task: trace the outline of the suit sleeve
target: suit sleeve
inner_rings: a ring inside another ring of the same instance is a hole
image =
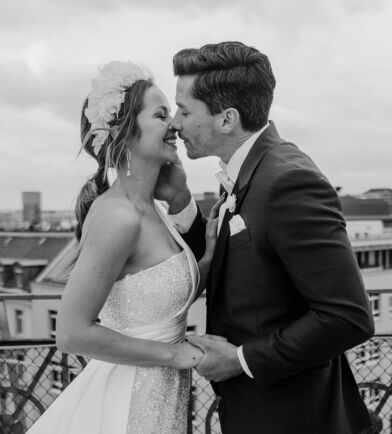
[[[334,189],[319,172],[301,169],[291,169],[278,177],[272,186],[266,211],[267,235],[273,248],[298,291],[308,306],[306,313],[287,326],[245,343],[243,347],[244,356],[255,379],[261,386],[268,386],[276,382],[287,379],[303,371],[325,365],[332,359],[344,351],[363,342],[374,334],[374,323],[366,292],[364,288],[360,272],[345,229],[345,222],[341,212],[340,201]]]
[[[205,234],[206,228],[206,220],[201,211],[199,207],[197,207],[197,213],[195,219],[192,224],[189,230],[185,234],[181,234],[186,243],[189,245],[192,251],[195,256],[198,262],[204,254],[206,246]]]

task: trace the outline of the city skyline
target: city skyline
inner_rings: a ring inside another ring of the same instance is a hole
[[[154,0],[134,4],[121,0],[111,2],[91,1],[38,0],[33,3],[8,3],[0,18],[0,118],[2,154],[0,160],[0,209],[18,209],[21,205],[21,191],[42,191],[42,209],[71,209],[84,180],[96,170],[95,162],[83,155],[75,160],[80,145],[78,129],[81,105],[99,66],[113,59],[137,61],[145,65],[154,73],[156,82],[167,95],[174,114],[175,79],[172,73],[171,60],[174,53],[185,47],[195,47],[224,40],[240,40],[269,55],[277,81],[275,97],[270,118],[274,120],[282,137],[296,144],[311,157],[335,186],[343,186],[342,194],[358,194],[372,188],[392,188],[392,178],[389,162],[392,156],[389,117],[391,107],[389,78],[392,73],[392,60],[384,54],[392,50],[392,4],[384,0],[336,0],[315,2],[300,0],[294,2],[249,0],[246,5],[230,0],[211,3],[203,0],[194,5],[169,0],[163,4]],[[213,174],[219,169],[216,157],[195,161],[187,159],[182,143],[178,140],[179,154],[184,163],[192,192],[218,191],[218,184]]]

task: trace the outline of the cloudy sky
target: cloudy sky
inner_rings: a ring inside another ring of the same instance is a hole
[[[227,40],[238,40],[256,47],[269,56],[277,81],[277,86],[271,117],[275,122],[282,137],[294,142],[311,156],[335,186],[343,186],[343,193],[360,193],[371,187],[392,187],[392,95],[390,82],[392,75],[392,2],[388,0],[202,0],[195,2],[172,0],[20,0],[6,3],[2,2],[0,24],[0,209],[21,209],[21,191],[42,191],[43,209],[67,209],[73,206],[75,198],[86,177],[95,171],[94,162],[85,157],[75,158],[79,147],[79,126],[80,108],[98,66],[115,59],[136,61],[145,65],[154,73],[157,83],[167,95],[174,111],[175,80],[172,75],[171,59],[174,53],[185,47],[198,47],[206,43]],[[215,191],[218,185],[213,175],[217,169],[217,160],[213,158],[196,161],[188,161],[180,143],[180,154],[186,167],[192,192]]]

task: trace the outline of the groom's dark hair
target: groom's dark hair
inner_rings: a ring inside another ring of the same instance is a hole
[[[230,107],[237,109],[240,115],[243,129],[252,132],[259,130],[267,123],[275,85],[275,80],[270,63],[267,56],[260,52],[256,48],[247,46],[240,42],[229,42],[214,44],[209,44],[197,49],[183,49],[176,54],[173,59],[174,74],[177,76],[192,75],[196,76],[193,87],[193,96],[206,104],[212,114],[217,114]]]

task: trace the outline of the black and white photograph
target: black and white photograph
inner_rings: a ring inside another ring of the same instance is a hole
[[[392,434],[392,99],[392,3],[388,0],[265,0],[227,1],[23,0],[1,3],[0,35],[0,434]]]

